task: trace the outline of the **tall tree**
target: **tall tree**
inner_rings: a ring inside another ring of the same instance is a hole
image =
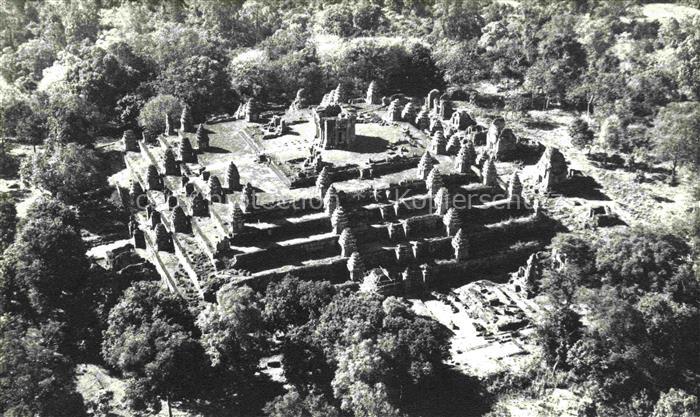
[[[263,316],[268,326],[273,329],[285,331],[291,327],[305,325],[311,318],[317,318],[322,310],[330,301],[335,293],[333,286],[327,281],[306,281],[289,275],[279,282],[273,282],[268,285],[263,302],[264,306]]]
[[[128,289],[110,313],[108,320],[109,326],[103,335],[102,354],[106,362],[123,373],[130,380],[126,394],[131,408],[138,410],[151,410],[157,413],[161,408],[161,400],[165,401],[171,415],[171,401],[197,401],[211,386],[207,378],[211,374],[202,348],[196,339],[198,332],[194,324],[194,318],[187,308],[186,301],[173,294],[166,292],[158,282],[137,282]]]
[[[547,101],[546,108],[551,97],[562,101],[579,82],[586,64],[586,54],[574,30],[574,23],[571,17],[562,16],[555,16],[546,24],[542,28],[542,39],[538,45],[538,58],[528,71],[526,77],[526,86],[531,92],[544,95]]]
[[[672,180],[676,181],[677,167],[687,164],[693,172],[700,173],[700,103],[694,102],[684,102],[682,103],[672,103],[661,109],[655,120],[654,133],[655,149],[661,158],[672,163]]]
[[[255,372],[261,352],[263,325],[258,295],[248,287],[236,287],[229,285],[225,285],[217,293],[217,303],[206,307],[197,318],[197,325],[202,333],[202,342],[213,364],[236,368],[241,374],[242,380],[245,372],[251,374]]]
[[[9,315],[0,315],[0,412],[7,416],[72,417],[86,416],[82,398],[76,391],[74,364],[65,356],[57,351],[53,325],[48,325],[41,329],[32,326],[20,318]]]

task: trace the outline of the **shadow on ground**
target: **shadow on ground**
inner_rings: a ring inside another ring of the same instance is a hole
[[[556,191],[565,197],[575,197],[590,200],[610,201],[609,197],[601,191],[602,186],[594,178],[586,176],[582,176],[580,177],[575,177],[570,179],[565,183],[558,186]]]
[[[441,378],[423,391],[420,395],[416,395],[414,401],[401,409],[411,417],[479,417],[489,411],[492,400],[482,383],[478,378],[465,375],[458,371],[450,368],[446,370]]]
[[[379,137],[358,135],[355,142],[354,151],[360,153],[379,153],[385,151],[389,143],[388,141]]]

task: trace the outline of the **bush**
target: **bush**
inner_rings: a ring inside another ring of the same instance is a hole
[[[9,153],[9,149],[7,149],[5,145],[0,144],[0,177],[7,177],[7,178],[16,176],[19,163],[16,157]]]
[[[353,35],[354,31],[352,10],[347,5],[341,4],[327,6],[318,16],[318,25],[320,30],[326,33],[344,37],[349,37]]]
[[[165,131],[165,121],[164,116],[167,112],[172,121],[178,120],[182,112],[183,105],[177,98],[171,95],[158,95],[147,102],[142,108],[138,118],[139,125],[143,130],[152,134],[159,134]]]

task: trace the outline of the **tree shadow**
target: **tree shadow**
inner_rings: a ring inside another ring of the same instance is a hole
[[[516,146],[516,150],[505,155],[501,160],[505,161],[518,162],[525,166],[534,165],[540,160],[545,148],[541,143],[530,139],[520,138]]]
[[[419,395],[414,395],[410,403],[402,407],[409,417],[478,417],[489,411],[492,398],[478,378],[467,375],[453,368],[448,368],[443,371],[441,376],[423,389]]]
[[[526,127],[532,129],[547,130],[547,131],[556,129],[559,126],[551,122],[544,120],[532,120],[530,121],[526,121],[525,124]]]
[[[593,178],[588,176],[583,176],[579,177],[575,177],[571,178],[566,182],[557,186],[556,191],[565,197],[575,197],[587,200],[595,200],[610,201],[609,197],[601,191],[602,186]]]
[[[210,146],[206,151],[206,153],[212,153],[216,154],[231,153],[225,149],[218,147],[214,146]]]
[[[656,201],[662,203],[673,203],[676,201],[662,196],[659,196],[655,195],[651,197]]]
[[[384,151],[387,149],[389,142],[386,140],[379,137],[373,136],[369,136],[357,135],[356,138],[355,144],[353,147],[353,151],[359,153],[379,153]]]

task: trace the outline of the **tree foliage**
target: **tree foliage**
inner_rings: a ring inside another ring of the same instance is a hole
[[[51,142],[43,152],[39,152],[24,160],[20,169],[21,175],[24,182],[38,187],[54,195],[59,199],[66,202],[76,202],[83,193],[95,190],[104,185],[105,178],[104,174],[100,169],[100,161],[95,152],[80,145],[72,143],[64,144],[57,142]]]
[[[23,320],[6,314],[0,316],[0,411],[6,416],[77,417],[86,415],[82,398],[76,391],[75,374],[73,364],[70,359],[58,352],[52,326],[37,328]]]
[[[700,317],[698,298],[700,282],[692,269],[691,250],[685,242],[677,237],[643,230],[632,229],[615,231],[592,241],[571,235],[556,239],[553,245],[565,264],[546,273],[541,288],[554,304],[554,308],[544,316],[538,331],[547,365],[566,372],[570,382],[584,386],[598,405],[601,413],[619,413],[623,404],[631,405],[639,396],[648,394],[653,398],[662,392],[678,386],[693,386],[688,378],[700,369],[700,360],[695,352],[700,348],[700,339],[692,327]],[[577,312],[582,306],[585,311],[585,322]],[[647,413],[652,412],[649,404]]]
[[[14,242],[16,232],[17,220],[17,211],[14,202],[8,194],[2,193],[0,196],[0,253],[2,253],[8,246]]]
[[[319,316],[321,311],[331,300],[336,291],[328,281],[305,281],[292,276],[287,276],[282,280],[268,285],[263,302],[264,306],[263,316],[268,326],[278,330],[286,330],[293,326],[300,326]]]
[[[162,95],[172,95],[191,107],[195,122],[203,122],[205,116],[219,112],[230,111],[235,101],[229,78],[224,70],[226,63],[208,56],[191,56],[181,63],[173,63],[161,72],[156,82],[156,92]]]
[[[266,405],[264,410],[266,417],[340,417],[340,413],[335,407],[328,403],[327,399],[321,394],[310,393],[305,396],[299,393],[296,389],[292,388],[289,392],[282,396],[277,397]]]
[[[158,283],[142,282],[135,284],[127,290],[109,315],[109,328],[105,331],[102,347],[102,354],[106,363],[122,372],[130,380],[126,393],[130,407],[136,410],[147,410],[160,411],[162,401],[191,401],[200,397],[201,393],[209,386],[206,380],[208,367],[202,346],[197,342],[198,331],[194,325],[194,318],[187,308],[186,302],[175,295],[167,293]]]
[[[700,103],[694,102],[686,102],[682,103],[672,103],[661,109],[655,120],[655,126],[653,132],[656,150],[662,159],[671,161],[673,166],[673,175],[675,176],[677,165],[687,165],[696,173],[700,173]]]
[[[583,149],[589,149],[593,142],[594,138],[594,132],[589,126],[587,122],[580,118],[576,118],[569,127],[569,135],[571,138],[573,144],[577,147]]]
[[[139,126],[145,131],[153,135],[158,135],[165,131],[165,118],[167,114],[174,126],[178,126],[179,118],[182,112],[183,104],[179,99],[171,95],[159,95],[152,98],[145,103],[139,114],[138,121]]]

